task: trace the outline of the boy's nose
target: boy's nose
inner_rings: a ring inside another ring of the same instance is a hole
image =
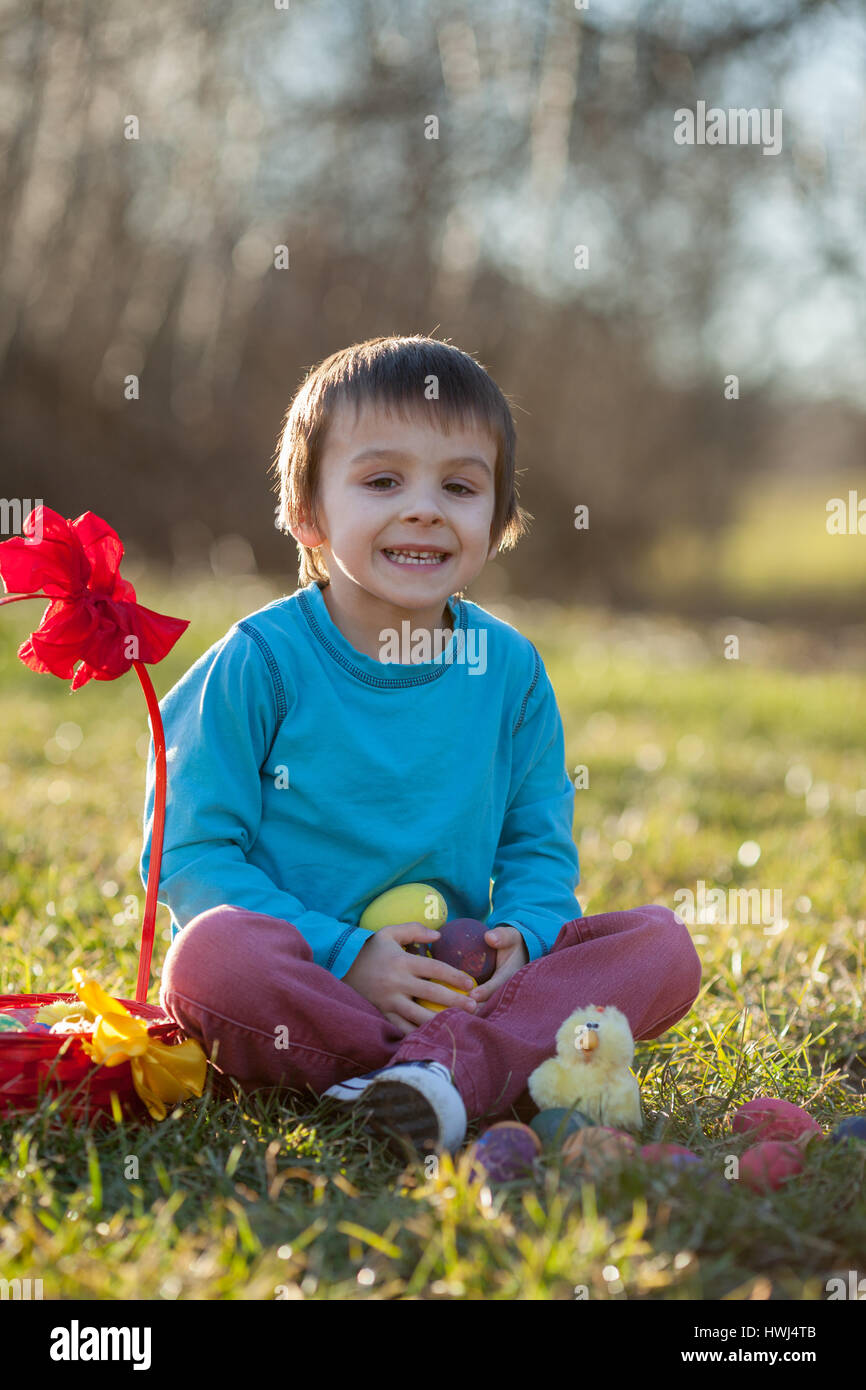
[[[403,520],[409,522],[428,522],[435,519],[444,521],[441,501],[436,494],[422,491],[418,491],[406,498],[401,514]]]
[[[415,503],[402,514],[402,520],[407,522],[428,523],[437,519],[442,520],[441,508],[435,503],[426,504],[422,503]]]

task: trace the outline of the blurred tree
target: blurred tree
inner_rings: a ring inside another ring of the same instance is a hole
[[[607,3],[579,12],[569,0],[293,2],[289,11],[250,4],[117,0],[109,7],[38,0],[25,9],[0,0],[4,76],[0,131],[5,170],[0,285],[3,492],[42,499],[68,516],[96,509],[132,540],[165,559],[227,533],[248,537],[260,567],[295,577],[294,544],[275,532],[269,468],[281,415],[307,368],[341,345],[383,333],[435,332],[476,355],[517,403],[523,502],[536,517],[531,533],[501,568],[526,593],[594,593],[624,602],[640,599],[639,563],[661,528],[677,522],[709,531],[723,524],[752,473],[776,460],[784,361],[768,326],[802,299],[816,301],[830,284],[847,288],[813,377],[839,416],[865,371],[851,349],[864,325],[861,226],[849,213],[862,193],[862,159],[852,159],[847,130],[818,134],[785,102],[785,154],[767,158],[758,147],[686,150],[673,143],[673,111],[697,102],[773,107],[816,36],[863,45],[866,21],[853,0],[768,0],[763,4]],[[863,466],[864,417],[835,432],[838,468]],[[784,211],[793,198],[804,248],[790,264]],[[741,374],[741,400],[723,398],[726,373]],[[574,507],[590,507],[590,531],[574,531]],[[769,207],[778,245],[754,228]],[[575,246],[588,246],[589,270],[575,268]]]

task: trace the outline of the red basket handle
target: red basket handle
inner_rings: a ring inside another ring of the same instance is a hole
[[[117,566],[124,549],[116,532],[101,518],[88,511],[71,523],[40,504],[25,520],[24,528],[28,540],[33,532],[30,522],[46,520],[52,535],[44,543],[49,553],[41,566],[33,560],[23,565],[17,551],[23,543],[16,536],[0,545],[10,564],[8,570],[0,560],[0,578],[7,591],[0,599],[0,606],[29,599],[54,599],[59,596],[76,606],[88,599],[115,599],[109,622],[115,625],[117,638],[125,640],[135,631],[139,608],[132,585],[120,579]],[[154,819],[135,999],[140,1005],[146,1002],[152,954],[163,845],[166,801],[166,755],[164,731],[154,688],[143,662],[133,659],[133,664],[146,698],[155,750],[155,790]],[[158,660],[172,647],[189,622],[142,609],[151,661]],[[32,669],[65,677],[72,673],[67,642],[59,664],[22,646],[17,653]],[[41,582],[37,592],[9,594],[8,581],[12,574],[26,582]],[[97,673],[99,679],[113,679],[129,667],[115,664],[101,673],[89,670],[80,685]],[[55,603],[48,603],[39,633],[44,636],[55,612]],[[89,586],[94,575],[96,584],[111,584],[110,594]],[[75,690],[83,669],[79,666],[71,689]],[[41,533],[37,545],[43,546]]]
[[[146,698],[155,753],[155,788],[154,821],[151,843],[151,853],[147,876],[146,897],[135,998],[138,1003],[146,1003],[154,938],[157,901],[163,845],[166,801],[166,755],[164,731],[156,695],[146,667],[139,661],[133,661],[134,666]]]

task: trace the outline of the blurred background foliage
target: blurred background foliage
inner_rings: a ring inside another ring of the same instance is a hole
[[[516,405],[522,502],[535,517],[528,538],[486,570],[471,594],[480,602],[516,595],[833,623],[861,618],[866,559],[863,536],[827,534],[827,501],[866,488],[864,240],[866,14],[859,0],[594,0],[581,10],[570,0],[291,0],[291,4],[115,0],[111,4],[0,0],[0,143],[5,171],[0,288],[3,492],[75,516],[90,509],[107,518],[127,543],[126,575],[147,560],[228,579],[270,575],[288,592],[298,581],[295,544],[275,530],[271,463],[282,414],[308,367],[343,345],[379,334],[432,333],[476,355]],[[758,146],[679,146],[673,139],[675,110],[707,106],[781,109],[783,150],[769,156]],[[589,530],[573,526],[577,505],[589,506]],[[725,399],[725,377],[739,377],[739,399]],[[140,399],[124,398],[129,375],[140,378]],[[275,247],[288,247],[288,268],[275,268]],[[589,266],[575,267],[578,245],[588,247]]]

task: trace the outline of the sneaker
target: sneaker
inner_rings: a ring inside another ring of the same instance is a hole
[[[322,1094],[344,1105],[363,1101],[366,1128],[384,1140],[403,1157],[408,1144],[422,1154],[458,1149],[465,1138],[467,1119],[464,1103],[445,1064],[432,1060],[397,1063],[332,1086]]]

